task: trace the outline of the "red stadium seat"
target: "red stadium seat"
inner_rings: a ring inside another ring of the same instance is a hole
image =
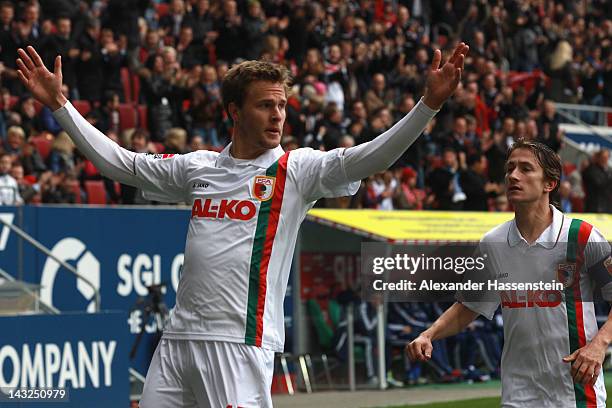
[[[565,162],[563,165],[563,175],[565,176],[569,176],[572,172],[576,170],[576,165],[570,162]]]
[[[43,134],[38,136],[30,138],[30,142],[35,146],[39,153],[42,159],[46,161],[46,160],[50,153],[51,148],[53,141],[53,137],[49,134]]]
[[[169,12],[169,4],[167,3],[159,3],[155,6],[158,17],[160,18],[168,14]]]
[[[34,100],[34,105],[35,111],[37,115],[39,114],[43,107],[43,104],[38,101],[39,100]]]
[[[148,130],[147,106],[143,105],[137,105],[138,121],[138,123],[139,127]]]
[[[85,100],[76,100],[72,101],[72,103],[75,108],[82,116],[86,116],[91,110],[91,106],[89,101]]]
[[[133,98],[132,99],[135,104],[141,103],[140,102],[140,97],[139,99],[140,93],[140,79],[138,75],[137,74],[133,74],[132,76],[131,74],[131,80],[133,95],[132,93]]]
[[[124,96],[124,100],[127,104],[132,102],[132,98],[131,83],[130,74],[128,68],[124,67],[120,70],[121,81],[123,89]]]
[[[136,110],[132,104],[120,104],[118,110],[119,110],[120,128],[121,131],[131,128],[135,128],[137,124],[138,119]]]
[[[9,109],[14,109],[14,108],[17,104],[19,100],[19,97],[15,96],[10,96],[9,103]]]
[[[86,180],[85,183],[85,188],[87,195],[87,200],[88,204],[107,204],[104,182],[99,180]]]

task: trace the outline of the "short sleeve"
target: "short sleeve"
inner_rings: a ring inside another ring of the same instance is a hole
[[[483,284],[483,290],[472,292],[457,291],[456,296],[456,300],[472,311],[485,317],[491,321],[500,303],[499,293],[486,290],[488,280],[495,275],[495,267],[496,263],[494,253],[485,241],[481,241],[478,246],[473,255],[474,260],[480,258],[484,260],[484,268],[481,270],[475,269],[470,272],[463,275],[464,281],[470,281]]]
[[[335,197],[352,195],[356,193],[360,185],[360,181],[350,182],[347,177],[344,166],[344,149],[336,149],[326,152],[315,150],[308,148],[296,149],[291,153],[288,166],[290,172],[294,174],[298,190],[306,201],[314,201],[323,197]]]
[[[612,301],[612,263],[611,248],[609,243],[598,229],[593,228],[590,235],[584,252],[586,269],[589,276],[596,282],[596,287],[601,289],[601,294],[604,300],[608,301]]]
[[[139,154],[134,157],[134,173],[146,199],[163,202],[184,202],[186,199],[186,177],[188,160],[191,154],[184,155],[162,154]]]

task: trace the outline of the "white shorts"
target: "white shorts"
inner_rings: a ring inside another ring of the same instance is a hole
[[[195,340],[171,340],[162,338],[154,354],[148,371],[140,404],[140,408],[171,408],[190,407],[231,408],[272,407],[271,386],[274,367],[274,352],[245,344],[224,342]]]

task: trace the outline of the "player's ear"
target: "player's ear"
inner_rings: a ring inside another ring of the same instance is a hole
[[[240,114],[239,109],[235,102],[230,102],[228,105],[228,110],[231,118],[234,123],[234,124],[238,123]]]
[[[544,184],[544,189],[545,191],[550,193],[551,192],[555,189],[559,182],[555,180],[551,180],[547,179]]]

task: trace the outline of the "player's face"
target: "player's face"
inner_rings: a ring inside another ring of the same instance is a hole
[[[6,155],[1,158],[0,159],[0,174],[7,174],[11,168],[12,161],[11,160],[10,156]]]
[[[256,81],[249,85],[244,102],[242,107],[236,109],[234,120],[239,131],[236,135],[243,138],[243,142],[251,146],[255,149],[272,149],[278,146],[281,140],[283,127],[286,115],[285,108],[287,101],[284,87],[282,84],[265,81]]]
[[[505,178],[507,190],[507,195],[508,201],[514,205],[535,202],[544,198],[554,187],[554,182],[546,179],[544,172],[532,151],[528,149],[518,148],[512,152],[506,164],[506,174]]]

